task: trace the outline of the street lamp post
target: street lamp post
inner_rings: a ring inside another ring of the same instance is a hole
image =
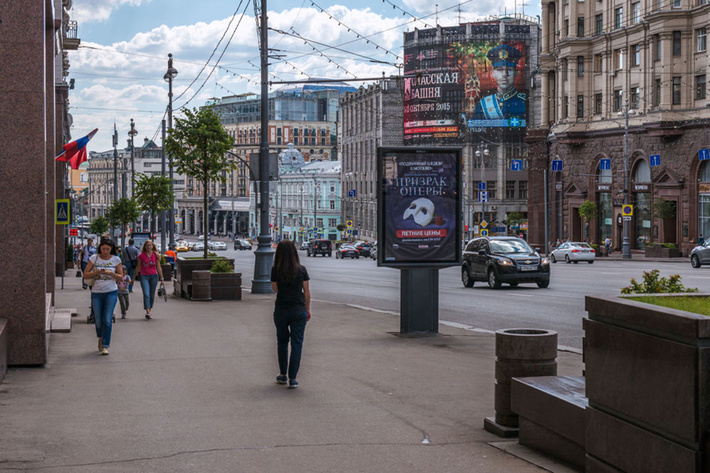
[[[490,153],[487,147],[481,150],[481,145],[479,145],[479,149],[475,153],[476,157],[481,158],[481,181],[486,185],[485,169],[485,157],[488,157]],[[482,215],[481,222],[485,221],[486,205],[486,201],[483,199],[481,199],[481,203]],[[486,186],[486,193],[488,191]]]
[[[320,188],[320,185],[316,183],[317,181],[315,176],[313,177],[314,185],[314,219],[313,223],[314,233],[314,238],[318,238],[318,231],[317,218],[318,196]]]
[[[619,116],[623,115],[625,119],[624,140],[624,205],[629,205],[629,165],[628,142],[629,115],[635,115],[635,110],[629,108],[628,98],[626,99],[623,111],[619,112]],[[623,224],[623,232],[622,255],[622,259],[631,259],[629,231],[629,221],[624,217]]]
[[[178,71],[173,66],[173,61],[172,54],[168,54],[168,69],[164,76],[164,80],[168,82],[169,88],[168,96],[169,100],[168,107],[168,130],[171,130],[173,125],[172,120],[172,107],[173,91],[172,89],[173,81],[178,74]],[[169,232],[169,244],[174,246],[175,242],[174,230],[175,226],[174,206],[171,206],[168,212]],[[174,196],[173,183],[173,160],[172,156],[169,156],[169,169],[170,187],[171,195]]]
[[[133,119],[131,117],[130,122],[130,129],[128,133],[130,140],[131,154],[130,158],[131,162],[131,197],[135,196],[134,195],[135,189],[135,166],[134,139],[138,132],[135,128],[135,124]],[[136,225],[136,221],[133,224],[133,231],[135,231]],[[125,193],[123,197],[126,197]]]

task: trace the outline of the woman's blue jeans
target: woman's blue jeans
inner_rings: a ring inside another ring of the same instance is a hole
[[[98,293],[92,292],[91,297],[92,307],[95,318],[95,325],[97,337],[102,338],[102,347],[109,348],[111,338],[113,313],[117,300],[117,290],[114,291],[105,293]]]
[[[143,301],[144,309],[152,309],[154,303],[156,291],[159,279],[159,277],[157,274],[153,275],[147,275],[140,274],[140,281],[141,287],[143,294]]]
[[[274,312],[274,321],[277,331],[277,345],[278,359],[280,374],[288,374],[288,379],[296,379],[299,370],[304,336],[307,320],[307,312],[302,309],[276,309]],[[289,339],[291,346],[290,362],[288,352]]]

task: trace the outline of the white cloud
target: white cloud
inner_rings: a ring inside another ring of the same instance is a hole
[[[101,22],[109,19],[112,12],[123,5],[136,6],[140,6],[141,4],[150,2],[152,0],[73,0],[72,18],[76,20],[80,23]]]

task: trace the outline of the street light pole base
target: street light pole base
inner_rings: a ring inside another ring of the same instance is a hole
[[[624,238],[622,245],[622,259],[631,259],[632,257],[630,251],[630,243],[628,239],[629,238]]]
[[[271,246],[271,239],[270,235],[261,235],[257,237],[258,241],[258,247],[255,253],[255,266],[251,292],[255,294],[273,294],[273,290],[271,284],[271,270],[273,263],[274,250]]]

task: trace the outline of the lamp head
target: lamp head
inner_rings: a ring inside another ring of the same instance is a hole
[[[130,124],[130,130],[128,131],[128,135],[132,138],[134,138],[138,133],[138,132],[135,128],[134,120],[131,117]]]
[[[178,71],[173,67],[173,62],[172,55],[171,53],[167,56],[169,57],[168,62],[168,69],[164,76],[164,80],[167,82],[173,81],[172,80],[178,75]]]

